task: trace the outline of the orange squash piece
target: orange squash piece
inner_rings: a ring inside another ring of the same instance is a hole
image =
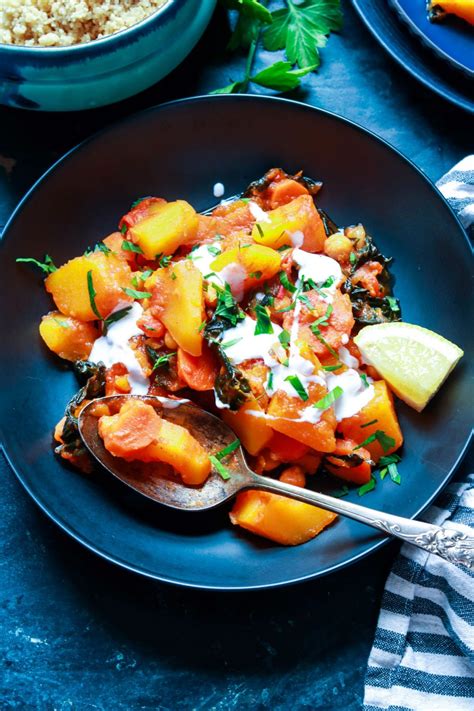
[[[292,235],[300,231],[303,236],[302,249],[311,252],[319,252],[323,250],[326,234],[322,220],[314,204],[313,198],[307,194],[297,197],[288,203],[268,212],[266,221],[257,222],[252,231],[252,236],[255,242],[276,249],[286,244],[292,246]]]
[[[115,415],[101,417],[99,421],[99,433],[104,441],[104,445],[110,453],[128,460],[139,460],[145,462],[161,461],[170,464],[181,476],[186,485],[201,485],[207,478],[211,470],[211,465],[208,455],[200,443],[185,428],[159,417],[154,408],[140,400],[131,399],[123,405],[119,413]]]
[[[345,438],[354,440],[358,445],[379,429],[394,440],[394,445],[385,452],[378,440],[363,446],[370,452],[372,458],[376,463],[383,456],[396,451],[403,444],[403,437],[394,406],[393,397],[384,380],[380,380],[373,383],[375,393],[371,401],[355,415],[340,422],[338,428]]]
[[[227,266],[231,264],[237,264],[242,267],[246,275],[244,281],[244,291],[247,291],[268,280],[279,272],[281,263],[281,255],[276,250],[260,245],[244,245],[225,250],[210,265],[211,270],[215,272],[219,272]]]
[[[322,452],[333,452],[336,445],[335,435],[336,421],[333,409],[330,408],[323,412],[319,421],[315,423],[300,420],[303,409],[317,402],[327,394],[327,389],[317,383],[311,383],[309,387],[308,400],[304,401],[297,397],[291,397],[282,391],[278,391],[273,395],[266,413],[271,416],[271,427],[280,432],[315,450]]]
[[[98,318],[92,309],[87,280],[88,271],[92,273],[93,286],[96,293],[95,298],[96,307],[103,318],[107,317],[120,303],[131,302],[131,298],[124,293],[123,289],[130,286],[131,276],[131,270],[127,263],[118,258],[115,254],[98,251],[90,254],[77,257],[69,261],[48,276],[45,281],[46,290],[51,294],[57,307],[62,313],[83,321],[92,321]]]
[[[43,316],[39,328],[40,335],[50,350],[51,350],[62,358],[70,361],[85,360],[89,357],[95,339],[99,337],[100,333],[95,324],[88,322],[83,322],[70,316],[66,316],[58,311],[53,311]]]
[[[232,523],[240,526],[254,533],[283,545],[297,545],[312,539],[337,518],[336,514],[326,511],[308,504],[275,494],[254,490],[239,493],[230,515]]]
[[[350,466],[350,463],[342,459],[338,459],[338,455],[348,455],[354,452],[357,442],[349,439],[341,440],[336,440],[336,448],[331,456],[326,457],[325,465],[329,472],[343,479],[360,485],[368,482],[371,477],[371,466],[369,462],[365,461],[356,466]],[[362,459],[368,460],[372,457],[366,448],[360,448],[355,451]]]
[[[264,413],[256,399],[252,397],[245,402],[238,411],[234,412],[227,409],[220,410],[220,414],[222,418],[233,430],[240,440],[246,451],[253,455],[257,455],[269,442],[272,438],[273,434],[273,430],[269,427],[264,417],[254,416],[251,411]]]
[[[219,368],[216,358],[210,348],[203,342],[202,352],[201,356],[193,356],[188,353],[178,346],[177,355],[177,366],[178,376],[192,389],[198,391],[208,391],[213,389],[215,381]]]
[[[150,310],[152,315],[161,321],[181,348],[193,356],[200,356],[202,352],[203,337],[200,328],[204,315],[203,277],[191,260],[184,260],[174,264],[168,268],[160,269],[154,272],[154,283]]]
[[[129,239],[139,245],[147,259],[152,260],[159,254],[172,255],[179,246],[191,242],[197,233],[198,225],[198,216],[190,204],[182,200],[167,203],[156,204],[153,209],[153,214],[138,222],[129,228]]]

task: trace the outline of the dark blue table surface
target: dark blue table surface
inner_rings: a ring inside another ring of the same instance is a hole
[[[122,571],[101,560],[61,533],[31,502],[2,458],[0,462],[0,550],[0,707],[66,711],[158,709],[197,709],[223,711],[234,709],[360,709],[365,667],[375,628],[383,585],[398,547],[394,542],[357,565],[325,579],[286,589],[240,594],[199,592],[165,586]],[[434,180],[472,149],[472,118],[431,94],[399,69],[369,36],[346,0],[344,31],[330,40],[319,73],[305,80],[303,89],[292,97],[340,113],[376,132],[402,151]],[[60,155],[88,135],[120,117],[162,101],[205,93],[238,77],[239,59],[225,54],[226,29],[224,13],[218,12],[197,48],[183,64],[164,81],[136,97],[110,107],[77,114],[36,114],[0,108],[0,228],[31,183]],[[261,51],[256,63],[263,67],[273,56]],[[458,476],[469,469],[465,462]]]

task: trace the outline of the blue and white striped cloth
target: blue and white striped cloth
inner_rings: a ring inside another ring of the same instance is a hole
[[[474,573],[405,543],[387,580],[373,646],[369,657],[365,683],[363,711],[474,711]],[[450,484],[422,518],[427,521],[448,526],[452,523],[474,528],[474,475],[470,475],[465,483]],[[460,162],[436,184],[458,215],[462,223],[474,239],[474,154]]]

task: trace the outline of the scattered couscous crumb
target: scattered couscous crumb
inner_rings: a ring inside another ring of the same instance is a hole
[[[47,47],[58,46],[68,46],[92,41],[127,28],[146,18],[167,2],[167,0],[0,0],[0,44]]]

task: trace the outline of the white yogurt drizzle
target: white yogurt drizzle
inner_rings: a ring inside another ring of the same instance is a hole
[[[271,221],[267,213],[256,203],[249,200],[248,207],[252,215],[257,222],[263,222],[270,223]]]
[[[94,363],[102,362],[108,368],[117,363],[124,363],[129,373],[128,378],[132,393],[139,395],[147,394],[150,380],[144,375],[133,350],[129,345],[129,341],[133,336],[144,334],[135,324],[143,312],[143,308],[138,302],[134,302],[129,312],[119,320],[110,325],[105,336],[102,336],[95,341],[89,357],[90,361]],[[124,306],[123,303],[114,310],[116,311]]]

